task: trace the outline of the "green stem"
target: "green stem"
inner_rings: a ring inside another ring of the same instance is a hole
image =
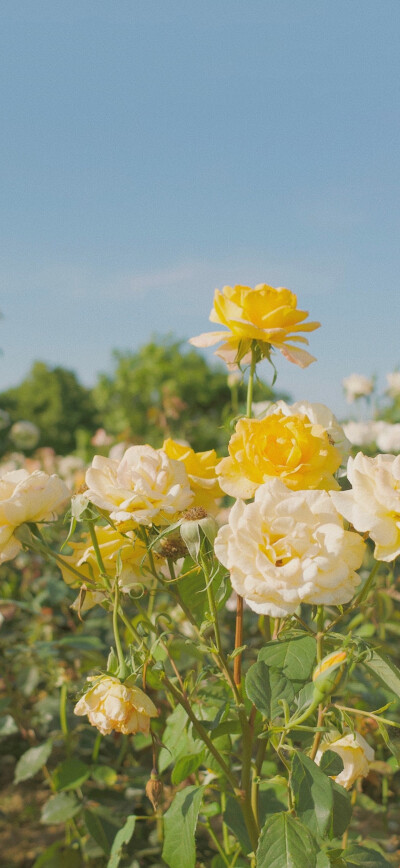
[[[103,737],[101,733],[99,732],[98,732],[95,739],[92,752],[92,757],[91,755],[92,762],[97,762],[97,761],[99,754],[101,742]]]
[[[69,737],[69,733],[67,721],[66,707],[67,699],[67,684],[64,682],[61,687],[60,692],[60,704],[59,708],[60,722],[62,732],[65,739],[67,741]]]
[[[119,612],[119,590],[118,581],[115,582],[115,592],[113,614],[113,629],[116,649],[119,663],[118,676],[123,681],[127,676],[127,669],[122,648],[119,632],[118,620]]]
[[[111,585],[110,580],[105,567],[100,549],[97,538],[95,529],[92,522],[89,522],[89,531],[92,543],[99,569],[100,574],[103,579],[106,586],[109,591],[111,589]]]
[[[251,361],[247,391],[247,397],[246,414],[247,418],[251,418],[252,416],[253,390],[255,370],[256,368],[256,358],[255,351],[252,345],[251,352]]]
[[[225,865],[229,868],[230,863],[221,846],[211,826],[210,822],[207,820],[202,824],[198,824],[204,826],[207,830],[219,854]]]

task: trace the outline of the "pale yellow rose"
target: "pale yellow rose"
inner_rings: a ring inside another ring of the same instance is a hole
[[[356,732],[353,733],[349,732],[343,736],[333,740],[328,739],[322,743],[315,757],[315,762],[319,765],[321,761],[323,754],[326,750],[331,750],[338,754],[343,762],[343,769],[338,775],[333,776],[333,780],[345,788],[350,789],[358,778],[367,776],[369,772],[369,766],[374,760],[374,751],[360,733]]]
[[[354,373],[341,381],[345,392],[347,402],[352,403],[360,397],[367,397],[372,393],[374,386],[373,380],[361,374]]]
[[[150,730],[150,718],[157,716],[157,709],[149,697],[140,688],[127,686],[114,677],[104,675],[99,678],[91,677],[87,680],[94,683],[81,698],[75,706],[74,713],[79,716],[87,715],[91,724],[97,728],[104,736],[114,731],[129,734],[140,732],[148,734]]]
[[[114,528],[110,526],[98,526],[94,528],[106,573],[111,577],[115,576],[117,567],[121,567],[117,583],[122,593],[129,593],[135,586],[148,583],[148,577],[143,567],[147,551],[144,543],[131,532],[123,536]],[[87,582],[87,589],[85,598],[75,605],[81,612],[104,600],[104,594],[101,590],[104,586],[90,534],[86,534],[80,542],[70,542],[73,553],[67,556],[63,556],[63,562],[60,566],[64,581],[72,587],[78,587],[80,583],[75,573],[70,570],[68,566],[75,567],[82,575],[82,583]],[[93,582],[97,587],[93,588]]]
[[[316,359],[305,350],[293,345],[293,343],[308,344],[308,339],[297,333],[313,331],[321,325],[317,322],[304,322],[309,313],[297,309],[297,296],[285,288],[275,288],[265,284],[259,284],[254,288],[240,285],[223,287],[222,292],[215,290],[214,304],[209,317],[210,321],[225,326],[228,330],[205,333],[191,339],[190,343],[198,347],[208,347],[223,340],[222,347],[215,353],[227,362],[228,366],[234,365],[238,360],[246,358],[251,348],[252,341],[257,341],[264,356],[270,346],[279,350],[287,359],[303,368]]]
[[[229,457],[222,459],[216,467],[222,490],[234,497],[247,499],[252,497],[259,486],[272,477],[278,477],[292,490],[301,490],[310,488],[330,490],[339,487],[333,475],[340,466],[342,459],[341,451],[333,443],[328,429],[311,419],[303,412],[292,412],[282,401],[282,406],[273,407],[262,419],[241,418],[238,422],[228,445]]]
[[[86,474],[86,497],[101,509],[109,513],[112,520],[125,526],[146,525],[167,525],[178,515],[194,501],[184,463],[169,458],[163,450],[156,450],[149,446],[130,446],[119,461],[101,456],[95,456]]]
[[[332,499],[339,512],[359,531],[363,533],[368,532],[375,545],[374,555],[377,560],[389,562],[395,559],[400,553],[400,455],[382,454],[372,458],[360,452],[353,458],[349,458],[347,472],[352,489],[341,492],[332,492]]]
[[[214,450],[196,452],[189,446],[175,441],[169,437],[164,443],[162,448],[169,458],[181,461],[184,465],[188,474],[189,484],[194,496],[191,506],[201,506],[210,514],[214,514],[218,511],[220,500],[223,495],[216,472],[216,466],[219,460]]]
[[[359,534],[344,530],[343,523],[332,502],[329,493],[322,491],[290,491],[279,479],[274,479],[257,488],[254,502],[247,504],[240,500],[235,503],[229,515],[229,523],[219,530],[214,545],[216,556],[230,572],[233,588],[255,612],[279,617],[294,613],[301,603],[340,605],[350,600],[360,580],[356,572],[362,562],[365,545]]]
[[[13,558],[21,548],[21,544],[14,535],[15,529],[26,522],[49,522],[55,520],[58,514],[64,509],[71,497],[71,493],[63,481],[56,475],[49,475],[39,470],[29,473],[24,469],[4,473],[0,478],[0,563]]]

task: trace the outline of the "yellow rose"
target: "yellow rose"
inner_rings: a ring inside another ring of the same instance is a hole
[[[218,331],[202,334],[190,340],[193,345],[200,347],[210,346],[222,340],[224,345],[215,353],[225,360],[229,366],[246,357],[250,350],[252,341],[257,341],[264,357],[270,346],[277,348],[288,360],[302,367],[306,367],[316,359],[304,350],[289,342],[308,344],[308,340],[297,333],[313,331],[321,325],[317,322],[304,323],[309,313],[297,309],[297,296],[285,288],[275,288],[265,284],[258,284],[254,289],[246,286],[224,286],[222,292],[215,290],[214,305],[210,314],[210,321],[224,325],[229,331]]]
[[[118,554],[122,566],[118,582],[120,590],[127,593],[134,585],[146,583],[147,579],[142,567],[143,561],[146,555],[146,548],[141,540],[137,539],[132,532],[123,536],[111,526],[96,526],[95,531],[99,547],[106,572],[111,576],[115,576]],[[64,581],[74,587],[79,586],[79,580],[73,572],[68,569],[68,565],[77,569],[88,582],[88,588],[85,599],[79,607],[81,611],[85,611],[97,603],[102,603],[104,596],[100,589],[105,587],[100,575],[99,568],[90,535],[86,534],[81,541],[69,543],[74,553],[63,557],[64,564],[61,568]],[[94,592],[92,587],[93,582],[98,586]]]
[[[104,736],[114,731],[129,734],[140,732],[148,734],[150,729],[150,718],[157,716],[157,710],[150,698],[140,688],[127,686],[114,677],[104,675],[99,678],[89,677],[88,681],[94,682],[93,686],[81,697],[74,709],[74,713],[79,716],[87,715],[91,724],[97,728]]]
[[[190,489],[195,495],[190,507],[201,506],[210,514],[214,514],[218,511],[220,499],[223,495],[216,472],[216,466],[219,460],[214,450],[195,452],[190,446],[181,444],[169,438],[164,443],[162,448],[169,458],[181,461],[185,466],[189,481]]]
[[[15,529],[26,522],[47,522],[54,521],[59,513],[65,508],[71,497],[71,493],[63,481],[56,474],[49,475],[43,471],[37,470],[30,474],[25,468],[3,473],[0,477],[0,563],[14,558],[21,548],[21,543],[14,535]]]
[[[230,455],[219,462],[217,469],[222,490],[234,497],[247,499],[252,497],[259,486],[272,477],[279,477],[291,490],[316,489],[330,490],[340,488],[332,475],[341,465],[341,453],[331,442],[327,432],[322,426],[314,423],[305,415],[286,415],[279,410],[261,419],[240,418],[228,447]]]

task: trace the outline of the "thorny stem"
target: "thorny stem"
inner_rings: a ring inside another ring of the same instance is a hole
[[[113,630],[119,665],[118,676],[122,681],[126,678],[127,670],[120,639],[118,623],[119,607],[119,589],[118,582],[116,579],[115,586],[115,594],[113,612]]]

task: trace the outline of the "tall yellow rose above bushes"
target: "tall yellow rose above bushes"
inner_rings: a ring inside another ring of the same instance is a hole
[[[297,296],[286,288],[275,288],[265,284],[258,284],[255,288],[239,285],[223,287],[222,292],[215,289],[214,304],[209,317],[210,321],[225,326],[227,330],[204,333],[191,339],[191,343],[198,347],[207,347],[222,341],[222,346],[215,352],[230,366],[234,366],[242,360],[248,361],[253,341],[257,342],[261,358],[268,356],[271,347],[278,349],[287,359],[303,368],[307,366],[316,359],[296,344],[300,343],[308,345],[308,340],[298,332],[311,332],[321,325],[317,322],[305,322],[308,312],[297,309]]]

